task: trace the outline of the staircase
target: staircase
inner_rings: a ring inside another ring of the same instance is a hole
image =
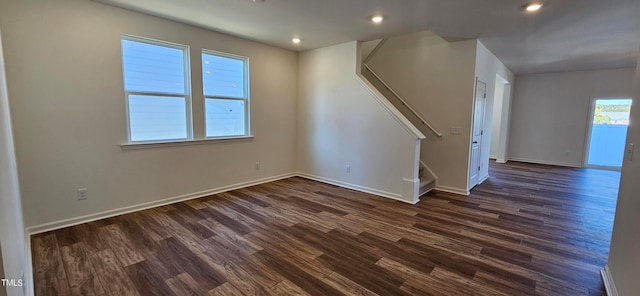
[[[424,173],[426,172],[426,168],[421,162],[419,169],[419,175],[420,183],[419,192],[419,196],[421,196],[427,193],[435,188],[436,184],[436,176],[431,173]]]
[[[388,40],[386,38],[378,41],[374,48],[370,48],[370,52],[366,53],[366,58],[362,61],[361,74],[390,102],[416,127],[423,132],[426,131],[439,138],[443,135],[435,129],[410,106],[378,75],[374,71],[367,63],[380,47]],[[428,167],[425,163],[420,160],[418,175],[420,180],[419,187],[419,197],[436,188],[437,182],[437,176]]]

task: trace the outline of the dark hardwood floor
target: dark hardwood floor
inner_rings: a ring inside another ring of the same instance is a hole
[[[345,295],[605,295],[599,272],[606,263],[616,201],[619,172],[566,168],[518,163],[500,164],[491,163],[491,178],[475,188],[469,197],[439,192],[429,193],[415,206],[300,178],[292,178],[80,225],[33,236],[32,246],[36,295]]]

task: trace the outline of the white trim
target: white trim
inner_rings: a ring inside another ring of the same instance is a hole
[[[361,42],[357,42],[356,47],[356,69],[355,78],[360,82],[364,89],[368,91],[385,110],[412,136],[418,139],[424,139],[426,138],[423,133],[408,120],[392,103],[369,82],[361,73],[361,62],[360,64],[361,56]]]
[[[364,67],[382,84],[384,88],[385,88],[407,109],[424,125],[426,125],[439,139],[444,135],[438,131],[423,118],[394,90],[367,64],[363,64]]]
[[[585,132],[585,136],[583,146],[583,154],[582,165],[587,168],[588,162],[590,151],[590,144],[592,135],[593,125],[594,115],[595,117],[596,101],[597,99],[594,97],[590,97],[591,103],[590,101],[590,106],[587,117],[587,124]]]
[[[426,137],[394,106],[369,82],[360,74],[356,74],[356,79],[361,83],[365,90],[367,90],[386,111],[412,136],[418,139],[425,139]]]
[[[590,152],[590,145],[592,138],[592,134],[594,122],[595,113],[597,105],[597,100],[631,100],[634,98],[628,97],[590,97],[591,101],[590,108],[587,119],[587,123],[585,139],[583,150],[583,166],[587,168],[592,168],[610,170],[616,170],[620,171],[623,166],[617,167],[606,166],[592,165],[588,164],[589,156]],[[625,146],[626,142],[627,135],[625,135]]]
[[[404,200],[411,200],[411,202],[409,203],[416,204],[420,200],[419,198],[420,180],[419,178],[411,179],[407,178],[403,178],[403,193],[402,195]]]
[[[486,113],[487,93],[487,83],[480,79],[480,77],[476,76],[472,110],[472,119],[470,131],[468,161],[467,184],[467,192],[479,184],[480,184],[480,169],[483,163],[482,152],[482,147],[485,140],[484,133],[484,125]],[[478,104],[478,92],[480,84],[484,85],[484,88],[481,99],[482,112],[481,116],[480,125],[481,132],[479,136],[479,140],[475,143],[478,145],[478,169],[475,170],[476,164],[472,163],[473,159],[473,149],[475,136],[475,132],[477,117],[476,108]],[[477,177],[476,183],[472,185],[472,172],[474,172]]]
[[[618,296],[618,293],[611,273],[607,263],[602,271],[601,272],[601,274],[605,287],[606,292],[608,296]]]
[[[362,192],[399,201],[410,204],[416,204],[419,199],[414,202],[405,200],[402,195],[367,187],[327,178],[301,172],[294,172],[266,178],[243,182],[188,194],[163,199],[115,209],[100,212],[72,218],[31,226],[26,228],[27,237],[37,234],[103,219],[134,212],[166,205],[207,196],[215,194],[270,182],[293,177],[300,177]],[[462,194],[460,189],[440,186],[436,190],[439,190],[459,194],[468,195],[468,192]],[[25,274],[32,274],[28,271],[25,271]]]
[[[169,47],[182,50],[189,47],[190,46],[179,43],[168,41],[145,37],[131,34],[123,33],[121,35],[120,33],[121,39],[121,40],[124,39],[129,41],[145,43],[151,44],[153,45]]]
[[[455,194],[468,196],[470,195],[470,191],[465,189],[458,188],[446,186],[437,185],[435,188],[435,190],[440,191],[447,192]]]
[[[395,200],[410,204],[415,204],[420,201],[411,202],[404,200],[401,195],[340,181],[300,172],[292,172],[271,177],[229,185],[207,190],[163,199],[101,212],[42,224],[25,228],[27,244],[27,266],[25,270],[26,292],[26,296],[34,296],[34,285],[33,268],[31,248],[31,236],[37,234],[64,228],[120,215],[157,207],[184,201],[203,197],[219,193],[262,184],[292,177],[300,177],[346,188]]]
[[[131,118],[130,106],[131,96],[155,96],[180,98],[184,98],[185,101],[186,139],[194,139],[193,126],[193,100],[191,72],[190,46],[172,42],[126,34],[122,33],[120,40],[120,45],[123,79],[123,83],[126,102],[125,101],[127,121],[127,138],[130,143],[136,143],[132,140],[131,127]],[[126,87],[125,66],[126,68],[124,57],[125,51],[122,42],[126,41],[176,49],[183,52],[184,94],[160,92],[155,92],[128,90]]]
[[[404,200],[401,195],[372,188],[362,186],[341,181],[331,179],[310,174],[301,172],[298,172],[297,176],[300,177],[329,184],[350,189],[379,196],[396,200],[406,203],[411,204],[416,204],[409,201]]]
[[[488,179],[489,179],[489,175],[487,175],[485,176],[479,180],[478,186],[480,184],[481,184]]]
[[[588,168],[605,170],[618,171],[620,172],[622,169],[622,167],[610,166],[606,166],[590,165],[586,165],[583,167]],[[626,141],[625,142],[626,144]]]
[[[148,142],[130,143],[126,143],[120,144],[121,150],[132,150],[154,148],[158,148],[180,146],[196,145],[205,144],[212,144],[218,142],[227,142],[246,141],[250,141],[254,139],[254,136],[234,136],[232,137],[223,137],[198,139],[184,140],[160,141]]]
[[[416,139],[415,142],[413,159],[412,174],[410,178],[403,178],[403,188],[402,195],[405,200],[409,200],[413,203],[419,202],[420,198],[420,179],[419,175],[420,165],[421,139]]]
[[[430,168],[426,163],[421,160],[419,160],[420,164],[428,170],[429,172],[434,178],[435,179],[434,184],[435,185],[437,186],[438,178],[434,171],[430,169]]]
[[[250,101],[251,103],[250,94],[250,59],[249,57],[203,48],[200,55],[202,64],[204,63],[202,60],[202,55],[206,54],[208,55],[232,59],[243,61],[243,83],[244,97],[235,97],[213,96],[208,96],[203,92],[203,101],[204,105],[203,110],[203,114],[205,121],[204,126],[205,134],[205,138],[213,138],[211,137],[207,137],[206,108],[206,99],[213,99],[236,100],[245,102],[244,115],[245,127],[244,136],[251,135],[250,116]],[[205,74],[203,65],[202,66],[203,87],[204,86]]]
[[[27,227],[27,234],[31,235],[59,229],[80,224],[116,216],[129,213],[152,208],[207,196],[219,193],[279,180],[296,176],[296,173],[289,173],[281,175],[224,186],[203,191],[187,194],[139,204],[105,211],[73,218],[66,219],[33,226]]]
[[[509,160],[503,159],[496,159],[496,161],[495,159],[496,163],[505,163]]]
[[[511,157],[507,159],[510,161],[524,162],[528,163],[541,164],[558,166],[571,167],[578,168],[582,168],[582,166],[578,164],[559,162],[542,160],[538,160],[525,158],[517,158]]]
[[[361,64],[366,64],[384,44],[388,39],[389,38],[384,38],[382,39],[381,39],[371,52],[370,52],[364,60],[362,60]],[[359,48],[358,50],[360,52],[361,52]],[[360,73],[360,71],[357,72]]]

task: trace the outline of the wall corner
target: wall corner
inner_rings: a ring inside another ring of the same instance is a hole
[[[415,204],[419,202],[419,194],[420,180],[419,178],[413,179],[402,178],[403,185],[402,190],[402,199],[407,202],[413,204]]]
[[[601,270],[601,275],[604,283],[606,292],[608,296],[617,296],[619,295],[616,288],[614,281],[614,280],[610,271],[608,264]]]

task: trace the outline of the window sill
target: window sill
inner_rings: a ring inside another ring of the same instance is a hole
[[[238,136],[236,137],[229,137],[211,138],[188,140],[162,141],[152,142],[128,143],[120,144],[121,150],[136,150],[141,149],[162,148],[166,147],[187,146],[195,145],[212,144],[223,142],[253,141],[254,136]]]

